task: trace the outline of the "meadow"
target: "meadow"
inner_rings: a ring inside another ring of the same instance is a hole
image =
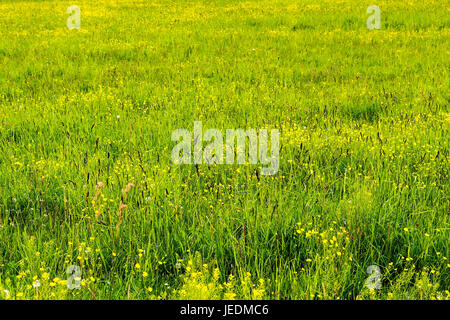
[[[0,0],[0,299],[449,299],[450,270],[449,251],[449,61],[450,9],[446,1],[336,0],[215,0],[120,0],[26,1]],[[274,175],[259,175],[260,165],[175,165],[171,160],[171,134],[177,128],[193,129],[194,121],[202,121],[204,128],[255,128],[280,129],[279,171]],[[378,5],[381,10],[381,29],[367,29],[368,5]],[[81,8],[81,28],[69,30],[66,24],[70,4]],[[366,285],[369,278],[378,286]]]

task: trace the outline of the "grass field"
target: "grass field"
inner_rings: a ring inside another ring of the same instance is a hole
[[[0,270],[0,299],[450,299],[449,238],[449,59],[450,11],[447,1],[270,0],[252,1],[157,1],[130,0],[22,1],[0,0]],[[274,175],[259,175],[259,165],[175,165],[171,160],[171,133],[178,128],[193,130],[194,121],[202,121],[204,129],[253,128],[280,129],[279,171]],[[69,30],[66,24],[69,4],[81,8],[81,28]],[[381,29],[368,30],[368,5],[378,5],[381,10]]]

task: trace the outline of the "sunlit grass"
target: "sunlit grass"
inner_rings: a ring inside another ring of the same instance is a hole
[[[449,13],[444,1],[317,1],[4,1],[0,2],[0,290],[0,299],[449,299],[449,175]],[[203,121],[203,128],[278,128],[281,136],[280,167],[276,176],[257,175],[258,165],[175,166],[171,161],[171,131],[180,128],[193,129],[194,121]],[[368,30],[366,8],[374,3],[381,7],[382,30]],[[66,8],[74,3],[81,8],[81,30],[68,30]],[[68,290],[66,269],[71,265],[81,266],[81,289]],[[379,266],[382,274],[380,291],[366,288],[368,266]]]

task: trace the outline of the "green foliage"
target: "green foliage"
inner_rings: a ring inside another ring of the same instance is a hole
[[[81,30],[66,28],[68,1],[7,1],[0,4],[0,299],[428,299],[448,299],[449,275],[449,115],[448,46],[449,16],[445,1],[380,1],[382,29],[369,31],[366,26],[368,1],[300,1],[142,1],[80,0]],[[205,129],[280,128],[280,169],[275,176],[258,176],[259,165],[174,165],[171,161],[171,131],[180,128],[191,130],[198,119]],[[365,285],[369,265],[381,267],[381,290],[369,290]],[[81,289],[68,290],[66,269],[71,265],[81,266]]]

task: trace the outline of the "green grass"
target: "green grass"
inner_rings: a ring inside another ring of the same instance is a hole
[[[75,1],[9,1],[0,2],[0,267],[0,299],[224,299],[449,299],[449,291],[449,76],[449,10],[444,1],[300,1]],[[275,176],[257,176],[258,165],[174,165],[171,161],[171,132],[181,127],[193,131],[194,121],[203,121],[203,129],[270,128],[280,129],[280,169]],[[71,264],[82,267],[82,289],[69,290],[59,279],[67,279],[66,270]],[[366,8],[374,3],[381,7],[381,30],[368,30]],[[68,30],[66,8],[74,3],[81,8],[81,30]],[[365,285],[369,265],[380,266],[382,289],[370,291]],[[127,193],[122,190],[130,183],[134,184]],[[38,279],[40,287],[31,286]]]

